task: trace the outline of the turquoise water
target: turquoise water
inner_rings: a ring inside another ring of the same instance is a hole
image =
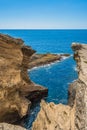
[[[0,30],[1,33],[9,34],[10,35],[18,38],[19,37],[23,39],[25,41],[26,45],[29,45],[39,53],[48,53],[46,52],[55,53],[71,53],[69,54],[73,55],[73,52],[71,48],[71,44],[72,42],[76,42],[87,43],[87,30]],[[68,91],[69,83],[73,82],[78,76],[76,70],[76,64],[74,60],[73,61],[73,56],[70,56],[69,58],[65,59],[60,62],[56,62],[55,64],[45,66],[33,69],[32,70],[28,72],[30,77],[34,82],[44,86],[48,88],[49,90],[48,97],[44,99],[48,102],[61,103],[65,104],[67,103],[68,95]],[[31,112],[30,117],[27,118],[25,122],[25,124],[27,128],[30,128],[31,125],[33,120],[35,119],[36,115],[39,110],[39,104],[35,104],[31,110]]]

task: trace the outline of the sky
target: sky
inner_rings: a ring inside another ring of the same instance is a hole
[[[0,0],[0,29],[87,29],[87,0]]]

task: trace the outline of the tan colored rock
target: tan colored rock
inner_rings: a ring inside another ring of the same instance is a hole
[[[70,106],[66,106],[61,104],[57,105],[53,103],[46,103],[46,102],[42,100],[41,105],[41,109],[34,123],[33,124],[32,130],[71,130],[69,129],[74,130],[74,111],[75,111],[73,107],[73,110]]]
[[[0,130],[27,130],[25,128],[18,126],[5,123],[0,123]]]
[[[58,61],[62,60],[64,56],[65,57],[69,57],[71,55],[69,54],[54,54],[49,53],[45,54],[33,54],[30,59],[29,62],[30,60],[29,67],[30,69],[37,66],[40,66],[52,63]]]
[[[77,63],[78,75],[78,80],[74,82],[71,86],[73,89],[76,89],[75,99],[76,101],[76,105],[75,120],[75,130],[87,130],[87,45],[85,44],[73,43],[72,45],[72,49],[75,51],[74,58],[75,59]]]
[[[33,124],[32,130],[87,130],[87,46],[86,44],[82,44],[74,43],[72,45],[72,49],[75,51],[74,58],[75,59],[77,63],[78,75],[78,79],[71,84],[69,90],[69,98],[68,105],[64,105],[60,104],[57,105],[53,103],[45,103],[43,100],[41,104],[41,109],[34,123]]]
[[[75,52],[74,57],[77,62],[77,67],[79,74],[78,76],[80,77],[77,77],[87,85],[87,76],[86,78],[87,74],[87,45],[85,44],[73,43],[72,46],[72,48]]]
[[[47,94],[47,89],[38,85],[35,84],[30,80],[28,75],[27,72],[29,65],[28,67],[30,57],[36,52],[29,47],[24,45],[24,42],[20,39],[16,39],[11,37],[7,35],[0,34],[0,122],[4,122],[13,123],[23,117],[27,114],[31,104],[31,102],[42,97],[43,96]]]

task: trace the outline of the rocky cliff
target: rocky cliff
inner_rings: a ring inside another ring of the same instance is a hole
[[[71,84],[69,93],[69,97],[71,97],[69,101],[69,103],[72,107],[73,104],[76,104],[75,111],[75,130],[87,130],[87,45],[85,44],[79,44],[73,43],[72,45],[72,49],[73,49],[75,53],[74,54],[74,59],[75,59],[77,63],[78,78],[77,82],[76,80],[73,84]],[[71,105],[70,101],[71,99],[72,103]]]
[[[31,102],[41,98],[42,97],[46,95],[48,90],[45,88],[33,83],[29,78],[29,77],[27,73],[29,61],[30,57],[36,52],[29,47],[24,45],[24,42],[20,39],[16,39],[9,36],[0,34],[0,122],[4,122],[13,123],[23,117],[27,114],[29,107],[30,109]]]
[[[41,109],[34,123],[33,124],[32,130],[87,130],[87,45],[83,44],[72,43],[72,49],[73,49],[75,53],[74,54],[74,59],[76,60],[77,64],[78,76],[78,80],[77,80],[70,85],[69,90],[69,98],[68,105],[64,105],[60,104],[56,105],[53,103],[45,103],[43,100],[41,103]]]
[[[29,78],[27,71],[30,68],[44,64],[45,64],[56,61],[61,59],[62,55],[60,56],[48,54],[44,55],[36,55],[38,54],[32,55],[36,52],[29,47],[24,45],[24,42],[20,39],[16,39],[9,36],[0,34],[0,122],[14,123],[14,122],[19,120],[22,118],[27,114],[32,102],[43,97],[47,95],[48,90],[47,89],[32,82]],[[41,109],[37,117],[37,118],[33,124],[32,130],[87,130],[87,55],[86,57],[87,51],[87,45],[74,43],[73,45],[72,43],[72,48],[74,51],[74,59],[75,59],[77,63],[78,79],[70,85],[69,90],[69,96],[68,105],[64,105],[60,104],[56,105],[53,103],[46,103],[46,102],[42,100],[41,105]],[[0,129],[5,130],[9,129],[12,130],[22,130],[25,128],[4,123],[0,123]]]

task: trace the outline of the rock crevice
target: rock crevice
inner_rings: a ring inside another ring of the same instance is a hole
[[[87,130],[87,46],[86,44],[82,44],[74,43],[72,45],[72,49],[73,49],[75,53],[74,54],[74,59],[75,59],[77,63],[78,79],[71,84],[69,88],[69,96],[68,105],[64,105],[60,104],[56,105],[53,103],[46,103],[42,101],[41,104],[41,109],[34,123],[33,124],[32,130],[66,130]],[[50,124],[48,120],[48,118],[50,120]]]
[[[48,89],[34,83],[30,80],[27,71],[30,67],[30,70],[32,67],[50,63],[56,61],[56,60],[60,60],[63,55],[58,56],[60,55],[44,54],[45,55],[39,54],[34,54],[35,52],[31,47],[25,46],[23,41],[20,39],[13,38],[7,35],[0,34],[0,107],[0,122],[14,123],[22,118],[27,114],[32,102],[37,100],[47,95],[48,91]],[[46,102],[42,100],[41,105],[41,109],[34,123],[33,124],[32,130],[87,130],[87,45],[85,44],[81,44],[75,43],[71,45],[74,52],[74,59],[75,59],[77,63],[78,79],[70,85],[69,90],[69,96],[68,105],[64,105],[60,104],[56,105],[53,103],[46,103]],[[13,130],[18,129],[23,129],[23,128],[8,124],[0,123],[0,127],[2,127],[6,130],[8,127],[8,129],[12,127]],[[70,55],[65,55],[68,56]]]
[[[45,88],[39,85],[37,85],[30,80],[28,75],[27,72],[29,65],[28,67],[30,57],[36,52],[29,47],[24,45],[24,42],[20,39],[13,38],[7,35],[0,34],[0,107],[0,122],[14,123],[16,121],[23,117],[27,114],[31,104],[31,99],[29,98],[25,98],[32,94],[31,98],[34,100],[36,98],[40,99],[41,94],[46,95],[48,91],[47,88]],[[37,94],[36,95],[36,97],[33,96],[33,93]]]

